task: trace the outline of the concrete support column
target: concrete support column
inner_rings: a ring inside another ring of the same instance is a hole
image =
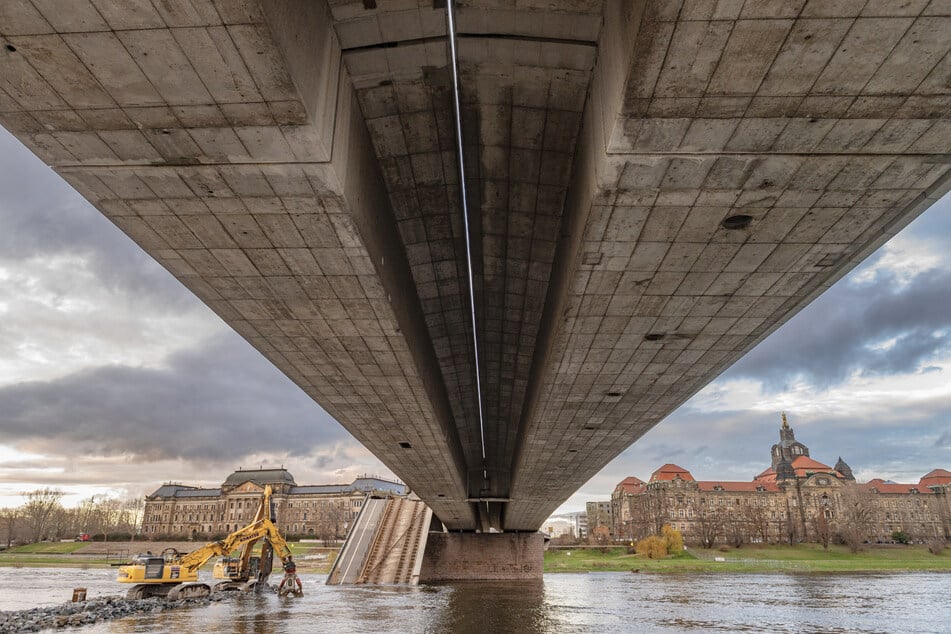
[[[453,581],[509,580],[531,580],[541,578],[543,571],[544,538],[542,533],[430,533],[420,574],[420,583],[433,583]]]

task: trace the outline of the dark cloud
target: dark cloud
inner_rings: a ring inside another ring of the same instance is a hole
[[[166,271],[57,175],[7,132],[0,127],[0,243],[0,261],[14,262],[51,256],[75,256],[84,259],[102,286],[118,291],[137,294],[149,308],[176,311],[199,302]]]
[[[917,273],[909,280],[882,263],[890,251],[881,248],[854,271],[813,302],[728,370],[721,379],[746,377],[760,380],[767,390],[775,392],[787,389],[791,381],[804,380],[813,385],[825,387],[841,383],[856,373],[867,376],[940,371],[936,366],[920,367],[951,348],[951,259],[947,258],[932,268]],[[948,253],[948,238],[951,234],[951,199],[946,196],[902,231],[901,237],[943,256]]]
[[[351,438],[346,432],[313,401],[235,334],[229,333],[201,342],[190,350],[171,355],[162,369],[110,366],[81,371],[53,381],[21,383],[0,388],[0,442],[30,450],[57,455],[123,455],[143,459],[228,460],[232,462],[242,456],[268,454],[305,456],[316,446]]]
[[[921,476],[936,467],[946,468],[949,457],[946,447],[951,445],[951,432],[946,431],[951,397],[945,396],[913,405],[897,404],[878,408],[874,416],[855,415],[845,416],[815,415],[801,417],[790,412],[789,419],[798,440],[809,446],[812,458],[832,466],[839,456],[843,457],[860,478],[887,477],[916,482]],[[749,481],[770,465],[770,447],[779,440],[780,416],[750,411],[721,411],[705,412],[686,405],[654,428],[599,474],[598,482],[610,481],[609,490],[623,478],[632,475],[646,480],[655,469],[667,462],[673,462],[688,470],[698,479]]]
[[[760,380],[769,391],[781,391],[794,379],[803,379],[816,386],[829,386],[843,382],[855,373],[867,376],[915,372],[923,364],[948,351],[951,337],[951,270],[931,269],[903,283],[892,271],[879,270],[871,282],[859,283],[847,279],[819,298],[734,365],[721,379],[747,377]]]

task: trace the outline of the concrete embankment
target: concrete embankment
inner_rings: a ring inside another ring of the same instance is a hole
[[[0,612],[0,632],[35,632],[41,630],[83,626],[99,622],[137,614],[158,613],[169,610],[204,606],[211,603],[228,599],[234,595],[227,593],[214,593],[207,598],[168,601],[163,598],[153,598],[137,600],[131,600],[118,596],[101,597],[94,600],[12,612]]]

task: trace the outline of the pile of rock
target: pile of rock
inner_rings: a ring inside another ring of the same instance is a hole
[[[68,603],[62,605],[11,612],[0,612],[0,632],[33,632],[46,629],[80,626],[137,614],[157,613],[167,610],[207,605],[214,601],[220,601],[230,596],[222,593],[213,593],[210,597],[204,598],[169,601],[163,598],[153,598],[132,600],[117,596],[102,597],[84,602]]]

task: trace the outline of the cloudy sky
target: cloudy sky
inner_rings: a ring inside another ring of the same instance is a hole
[[[98,493],[121,497],[145,495],[166,479],[215,487],[232,469],[284,464],[301,483],[348,482],[361,473],[393,475],[329,416],[27,150],[0,127],[0,507],[18,504],[22,492],[46,485],[68,491],[67,504]],[[842,454],[860,478],[883,477],[914,482],[930,468],[951,466],[951,323],[951,200],[945,199],[588,482],[561,510],[580,510],[588,499],[605,499],[618,481],[629,474],[645,478],[664,462],[678,462],[700,479],[749,480],[769,464],[769,447],[777,438],[780,412],[786,410],[799,439],[810,447],[814,458],[831,464]]]

